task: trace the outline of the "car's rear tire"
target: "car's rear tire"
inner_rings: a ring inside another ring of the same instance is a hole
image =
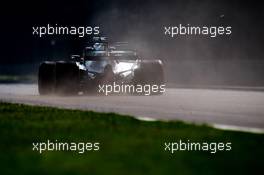
[[[56,66],[55,62],[44,62],[39,66],[38,77],[38,90],[40,95],[46,95],[54,93],[55,87],[55,81],[56,83],[55,74],[55,66]]]
[[[56,63],[56,86],[55,88],[56,94],[63,95],[74,95],[78,94],[80,85],[79,73],[79,69],[74,62],[65,62],[61,61]]]
[[[134,74],[134,78],[133,83],[136,85],[141,85],[143,86],[148,85],[152,86],[154,85],[160,87],[160,86],[165,84],[164,71],[163,66],[161,63],[157,62],[142,62],[139,69],[135,70]],[[152,92],[151,95],[156,95],[161,94],[163,93],[159,91],[157,92]]]
[[[135,77],[134,82],[140,84],[144,85],[145,84],[156,85],[160,85],[164,84],[165,80],[164,79],[164,74],[163,65],[158,62],[148,62],[146,63],[141,63],[140,68],[136,70],[135,71],[134,77]]]

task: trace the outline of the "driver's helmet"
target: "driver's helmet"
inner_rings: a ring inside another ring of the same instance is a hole
[[[103,44],[101,43],[94,43],[93,47],[95,51],[100,51],[105,50],[105,48]]]

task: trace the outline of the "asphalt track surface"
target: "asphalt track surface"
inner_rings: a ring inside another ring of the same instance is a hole
[[[36,84],[0,84],[0,101],[7,102],[28,104],[32,105],[49,106],[63,108],[74,109],[91,110],[101,112],[114,112],[122,114],[126,114],[139,117],[145,117],[164,120],[181,120],[189,122],[226,125],[264,129],[264,92],[258,91],[229,90],[203,89],[198,89],[168,88],[164,95],[146,96],[118,95],[112,96],[81,95],[77,96],[39,96]]]

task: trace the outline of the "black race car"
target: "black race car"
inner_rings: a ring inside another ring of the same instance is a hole
[[[115,83],[116,84],[138,84],[145,85],[147,84],[160,86],[160,85],[164,84],[164,79],[163,64],[161,60],[145,60],[140,58],[135,51],[126,49],[127,43],[117,43],[111,46],[109,44],[106,38],[102,37],[94,37],[87,45],[84,49],[82,57],[78,55],[72,55],[70,61],[46,61],[40,64],[38,76],[38,87],[40,95],[55,94],[77,94],[81,92],[85,93],[98,90],[98,85]]]

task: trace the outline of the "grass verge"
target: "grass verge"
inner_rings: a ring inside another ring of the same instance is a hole
[[[148,122],[140,121],[128,116],[124,116],[112,113],[99,113],[74,110],[68,110],[45,107],[36,107],[14,104],[0,103],[0,160],[1,174],[96,174],[132,175],[139,174],[203,174],[257,174],[263,170],[264,144],[264,135],[218,130],[204,125],[200,126],[181,122]],[[50,152],[46,151],[41,154],[33,150],[32,142],[47,142],[48,139],[52,141],[71,142],[100,142],[100,151],[85,152],[83,155],[76,152],[64,151]],[[213,154],[208,151],[178,151],[173,154],[164,150],[164,142],[178,142],[180,140],[194,142],[232,142],[232,151],[219,151]]]
[[[0,83],[36,83],[37,81],[37,77],[34,75],[0,75]]]

